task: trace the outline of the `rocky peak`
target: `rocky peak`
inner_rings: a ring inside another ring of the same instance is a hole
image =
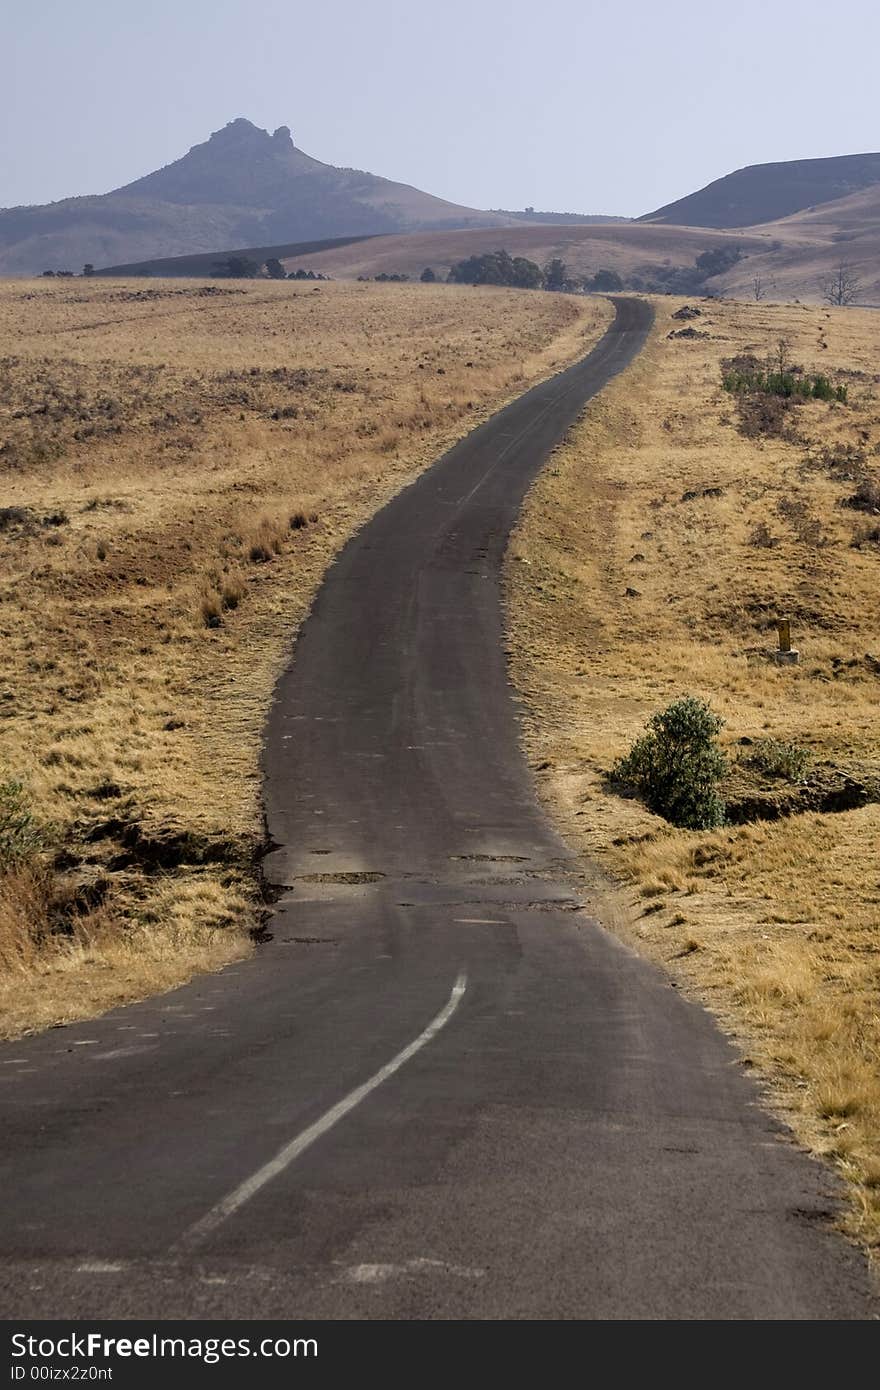
[[[272,138],[266,130],[261,129],[245,118],[238,117],[221,129],[212,133],[206,143],[213,148],[221,148],[226,147],[236,149],[248,146],[257,149],[271,145]]]

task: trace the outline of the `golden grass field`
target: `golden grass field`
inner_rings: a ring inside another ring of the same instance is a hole
[[[653,334],[642,357],[597,400],[533,488],[509,554],[506,577],[512,674],[526,702],[526,739],[541,795],[584,860],[584,877],[603,918],[705,1001],[739,1040],[743,1065],[758,1067],[798,1136],[851,1179],[850,1230],[870,1246],[880,1244],[880,806],[876,805],[880,759],[880,621],[880,515],[841,505],[860,488],[880,494],[880,315],[864,310],[704,302],[693,326],[706,337],[669,340],[678,300],[660,300]],[[721,738],[735,767],[725,789],[733,800],[754,794],[772,804],[798,789],[748,768],[756,740],[772,737],[808,748],[815,782],[865,788],[866,805],[843,812],[805,811],[704,832],[677,830],[609,787],[605,775],[641,732],[648,717],[683,692],[704,697],[727,722]],[[785,338],[789,361],[848,385],[849,404],[805,401],[783,417],[784,436],[742,434],[736,398],[721,389],[721,361],[742,352],[773,357]],[[802,664],[781,669],[770,660],[777,617],[790,617]]]
[[[759,278],[764,301],[823,301],[822,285],[843,261],[860,283],[856,303],[880,305],[880,186],[874,186],[773,222],[729,230],[637,222],[597,224],[524,224],[499,228],[479,228],[384,235],[284,261],[288,270],[315,269],[340,278],[400,273],[416,278],[426,265],[443,277],[458,260],[504,247],[512,255],[522,255],[543,265],[553,257],[562,257],[573,276],[593,275],[600,268],[612,269],[624,277],[650,275],[657,266],[691,267],[702,252],[726,246],[739,247],[744,258],[711,282],[712,291],[747,301],[754,298],[754,279]]]
[[[553,257],[562,257],[571,273],[583,276],[605,267],[625,276],[654,264],[693,266],[696,256],[708,249],[736,245],[753,255],[765,254],[771,239],[761,228],[733,232],[721,230],[628,223],[525,225],[497,228],[478,228],[383,235],[341,247],[284,259],[287,270],[312,269],[340,278],[404,273],[415,279],[427,265],[444,278],[453,264],[474,254],[482,254],[504,248],[513,256],[522,255],[543,265]]]
[[[751,299],[754,276],[761,276],[767,300],[821,299],[821,284],[844,261],[860,283],[856,303],[879,305],[880,301],[880,186],[873,185],[852,194],[750,230],[764,237],[766,249],[752,248],[748,258],[740,262],[716,283],[723,293]]]
[[[4,812],[31,813],[42,838],[40,851],[8,858],[0,878],[0,1034],[7,1036],[94,1012],[166,987],[246,953],[260,921],[260,738],[273,687],[324,570],[338,548],[383,502],[493,408],[587,350],[612,315],[608,305],[568,297],[446,287],[83,280],[0,284],[0,640],[0,784],[21,781],[25,790]]]

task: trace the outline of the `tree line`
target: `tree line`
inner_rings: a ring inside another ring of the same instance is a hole
[[[645,265],[625,278],[612,269],[600,268],[590,276],[574,276],[560,257],[551,258],[543,267],[523,256],[511,256],[506,249],[471,256],[452,265],[445,280],[450,283],[502,286],[573,293],[630,291],[664,294],[710,293],[706,282],[728,271],[745,256],[740,246],[734,244],[712,248],[696,256],[693,266]],[[328,281],[332,276],[300,268],[288,274],[279,258],[269,258],[262,263],[241,255],[231,255],[213,263],[210,273],[215,278],[253,279],[264,273],[269,279]],[[827,304],[843,306],[857,302],[862,292],[861,277],[848,261],[844,260],[818,282],[821,295]],[[759,302],[774,284],[757,271],[751,282],[752,297]],[[359,281],[408,282],[409,274],[382,272],[373,277],[361,275]],[[435,283],[441,278],[432,267],[425,267],[418,279],[423,283]],[[72,277],[72,270],[44,270],[43,277]],[[85,278],[96,274],[93,264],[86,262],[81,273]]]

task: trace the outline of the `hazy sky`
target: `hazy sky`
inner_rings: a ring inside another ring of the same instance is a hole
[[[270,129],[288,124],[299,147],[327,162],[366,169],[472,206],[640,214],[747,163],[880,150],[880,110],[876,94],[880,17],[878,0],[802,0],[792,7],[767,0],[622,0],[601,4],[591,0],[348,0],[306,5],[275,0],[33,0],[6,8],[3,23],[4,72],[0,90],[0,207],[110,189],[171,161],[238,115]]]

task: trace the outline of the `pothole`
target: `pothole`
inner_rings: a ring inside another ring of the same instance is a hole
[[[529,856],[508,854],[497,855],[478,853],[465,853],[448,856],[451,861],[514,863],[528,862]]]
[[[420,908],[430,911],[443,909],[472,910],[483,908],[511,914],[524,911],[571,912],[587,912],[585,906],[578,901],[567,898],[553,898],[533,900],[500,900],[493,898],[461,901],[457,899],[438,901],[430,900],[422,903],[400,902],[396,906],[403,908]]]
[[[307,936],[297,936],[281,939],[279,944],[294,944],[311,946],[315,945],[332,944],[336,943],[337,938],[327,938]]]
[[[339,884],[368,884],[383,880],[386,876],[383,872],[373,871],[345,871],[334,873],[313,873],[294,876],[294,882]]]

